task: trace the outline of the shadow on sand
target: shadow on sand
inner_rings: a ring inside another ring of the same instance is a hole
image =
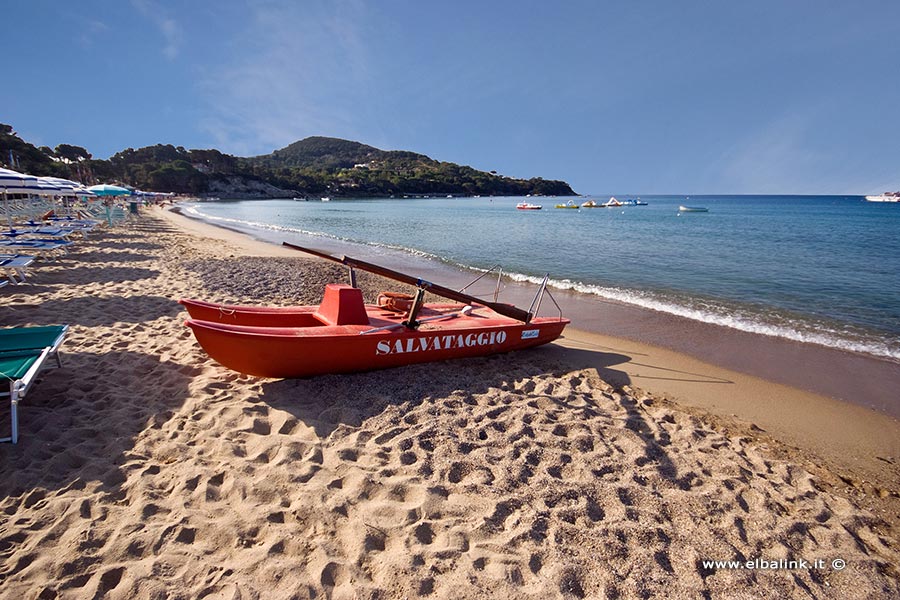
[[[63,350],[61,368],[45,371],[19,407],[19,444],[0,444],[0,498],[9,500],[33,489],[46,490],[46,494],[95,481],[114,498],[122,494],[121,487],[128,474],[128,454],[133,449],[136,437],[149,427],[161,428],[188,396],[188,385],[197,371],[192,367],[161,361],[159,356],[120,350],[98,354]],[[7,436],[10,425],[9,404],[0,405],[0,431]],[[124,365],[136,376],[130,378],[104,375]],[[15,510],[9,506],[2,506],[8,512]]]
[[[261,399],[272,407],[288,412],[314,429],[320,438],[328,437],[340,425],[357,427],[368,418],[380,413],[389,405],[394,404],[407,409],[415,407],[430,399],[447,397],[457,392],[480,394],[493,389],[508,390],[515,382],[539,375],[556,375],[588,367],[597,368],[603,378],[612,377],[627,384],[629,375],[611,368],[629,360],[628,356],[611,353],[599,353],[583,368],[560,361],[548,346],[504,355],[421,364],[365,373],[320,376],[304,379],[288,379],[264,383]]]

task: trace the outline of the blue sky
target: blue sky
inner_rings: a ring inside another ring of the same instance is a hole
[[[712,1],[360,1],[246,0],[242,1],[90,0],[71,2],[31,0],[4,2],[0,56],[5,57],[0,122],[11,124],[22,137],[38,145],[76,144],[103,159],[124,148],[166,143],[192,148],[213,148],[243,156],[263,154],[310,135],[342,137],[386,149],[403,149],[516,177],[566,179],[579,193],[867,193],[900,189],[900,2],[810,0]]]

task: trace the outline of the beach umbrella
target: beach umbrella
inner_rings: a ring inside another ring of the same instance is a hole
[[[4,168],[0,168],[0,187],[6,193],[23,194],[36,193],[37,185],[37,178]]]
[[[39,179],[43,180],[57,186],[67,195],[74,195],[74,191],[84,186],[82,184],[71,180],[60,178],[47,176]]]
[[[118,186],[107,184],[101,184],[88,187],[87,189],[98,196],[111,197],[130,195],[133,193],[131,190]],[[106,207],[107,220],[108,224],[112,226],[112,212],[111,207],[108,203]]]
[[[63,193],[63,187],[44,178],[38,177],[36,179],[37,190],[35,194],[46,196],[54,196]]]
[[[101,184],[88,187],[87,190],[92,192],[98,196],[116,196],[131,195],[132,191],[126,188],[108,184]]]
[[[62,197],[62,205],[67,208],[68,206],[67,197],[73,197],[78,195],[79,190],[85,189],[82,184],[71,180],[55,177],[48,177],[39,178],[41,179],[55,185],[60,189],[59,193]]]
[[[28,175],[7,169],[0,168],[0,188],[2,191],[7,218],[10,229],[12,229],[12,219],[9,204],[8,194],[36,194],[41,193],[46,190],[46,186],[41,186],[38,181],[37,177]]]

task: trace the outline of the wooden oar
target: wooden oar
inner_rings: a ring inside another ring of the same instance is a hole
[[[338,257],[315,250],[284,242],[284,246],[351,267],[356,268],[424,289],[438,296],[465,303],[476,303],[487,307],[502,315],[527,323],[531,320],[533,315],[529,312],[512,305],[486,301],[482,299],[399,272],[384,267],[346,256]]]

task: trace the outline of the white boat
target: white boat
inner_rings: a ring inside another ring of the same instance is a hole
[[[702,207],[691,207],[680,205],[679,208],[679,212],[708,212],[708,208]]]
[[[888,192],[877,196],[866,196],[865,199],[870,202],[886,202],[895,203],[900,202],[900,192]]]
[[[516,205],[516,209],[521,210],[542,210],[542,205],[533,204],[528,202],[521,202]]]
[[[328,202],[332,199],[329,197],[322,197],[319,199],[323,202]]]

